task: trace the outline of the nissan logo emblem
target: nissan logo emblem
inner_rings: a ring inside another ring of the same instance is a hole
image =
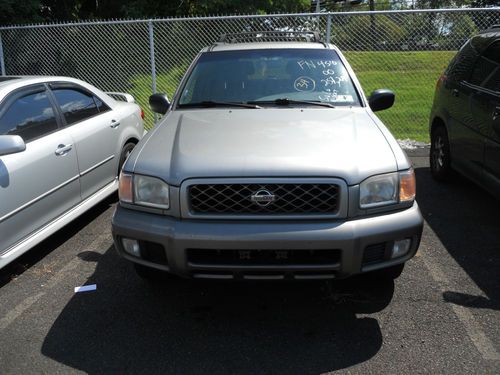
[[[276,200],[276,196],[267,190],[263,189],[259,190],[255,193],[251,195],[251,201],[262,207],[266,207],[267,206]]]

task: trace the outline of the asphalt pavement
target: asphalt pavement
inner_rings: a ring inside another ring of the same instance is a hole
[[[162,374],[315,374],[333,372],[360,374],[372,373],[397,374],[433,373],[466,374],[499,374],[500,367],[500,202],[465,179],[458,176],[452,184],[438,184],[431,179],[425,150],[410,153],[417,175],[417,198],[426,222],[419,252],[407,265],[401,277],[394,282],[383,282],[363,277],[328,282],[240,283],[196,281],[173,279],[157,284],[150,284],[137,277],[131,264],[118,257],[113,247],[110,229],[110,220],[116,201],[116,196],[111,197],[4,269],[0,271],[0,374],[56,373],[123,374],[127,373]],[[96,284],[97,290],[75,294],[75,286]]]

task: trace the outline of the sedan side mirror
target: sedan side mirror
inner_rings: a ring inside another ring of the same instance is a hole
[[[390,108],[394,104],[395,98],[395,94],[391,90],[385,89],[380,89],[373,91],[371,95],[368,100],[370,108],[374,112]]]
[[[167,94],[161,93],[157,93],[159,94],[154,94],[150,96],[149,100],[149,104],[152,111],[163,115],[167,112],[170,107],[170,103]]]
[[[20,136],[16,135],[0,135],[0,156],[12,154],[24,151],[26,149],[26,145],[24,141]]]

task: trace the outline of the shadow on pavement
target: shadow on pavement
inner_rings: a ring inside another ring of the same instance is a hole
[[[444,184],[438,183],[432,179],[429,168],[417,168],[417,197],[420,208],[425,219],[449,253],[485,294],[487,298],[480,296],[472,296],[455,291],[446,291],[443,295],[444,301],[464,306],[481,308],[500,309],[500,289],[498,284],[500,271],[500,201],[496,200],[489,194],[464,177],[456,176],[452,182]]]
[[[500,310],[500,305],[499,301],[493,301],[489,299],[482,296],[476,296],[468,294],[455,292],[447,291],[443,293],[443,297],[446,302],[448,302],[467,307],[478,308],[483,308]]]
[[[63,244],[78,233],[81,230],[117,202],[117,195],[116,192],[89,210],[57,232],[52,235],[0,270],[0,288],[7,284],[14,278],[20,275],[45,257],[51,252]]]
[[[172,279],[159,284],[150,284],[135,276],[132,265],[118,257],[111,246],[102,257],[85,251],[79,258],[92,262],[97,261],[97,269],[86,284],[97,284],[97,291],[75,294],[54,323],[44,341],[41,351],[44,355],[73,368],[90,373],[262,373],[317,373],[341,369],[368,360],[380,350],[383,341],[380,327],[376,319],[368,317],[356,317],[356,313],[368,313],[382,310],[390,303],[394,290],[394,283],[355,278],[345,282],[277,283],[226,283]]]

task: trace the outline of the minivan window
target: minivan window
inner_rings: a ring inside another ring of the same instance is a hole
[[[462,47],[450,65],[447,71],[447,74],[452,81],[458,82],[468,79],[476,61],[478,54],[469,41]]]
[[[494,72],[487,80],[484,85],[485,88],[496,92],[500,93],[500,65]]]
[[[40,92],[24,96],[14,101],[0,119],[0,135],[20,135],[26,143],[34,139],[55,131],[58,127],[54,111],[46,92]]]
[[[80,90],[65,88],[61,88],[52,90],[62,111],[67,124],[67,126],[94,116],[99,113],[96,103],[92,94]]]
[[[485,81],[492,73],[496,68],[498,64],[496,64],[490,60],[484,57],[477,58],[476,65],[474,65],[470,79],[468,81],[473,84],[479,86],[484,86]]]
[[[485,51],[483,54],[484,57],[498,64],[500,64],[500,41],[495,41],[497,42],[492,43]]]

